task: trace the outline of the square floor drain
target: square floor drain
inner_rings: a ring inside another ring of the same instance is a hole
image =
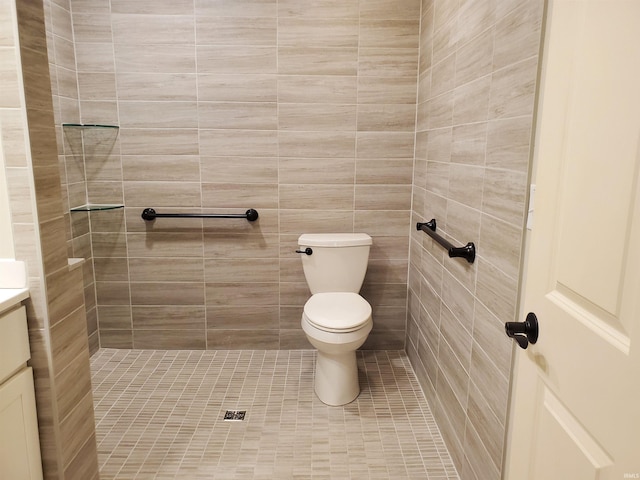
[[[227,410],[225,414],[223,419],[226,421],[242,421],[245,419],[246,411],[234,410]]]

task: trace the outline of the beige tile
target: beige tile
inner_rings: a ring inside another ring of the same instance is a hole
[[[496,18],[496,4],[499,2],[485,2],[481,3],[475,2],[463,2],[460,3],[457,21],[457,28],[459,33],[459,37],[458,41],[463,44],[475,37],[485,30],[495,22]]]
[[[120,132],[121,147],[123,155],[150,155],[154,154],[165,155],[193,155],[198,154],[198,131],[194,129],[136,129],[122,128]]]
[[[416,75],[418,67],[418,58],[417,49],[411,48],[368,48],[360,47],[358,54],[358,74],[368,76],[391,77],[410,77]]]
[[[53,366],[53,370],[56,375],[60,374],[63,370],[73,363],[72,361],[88,349],[86,341],[87,337],[85,309],[81,306],[55,325],[50,329],[51,343],[51,351]]]
[[[275,130],[277,126],[277,119],[278,109],[276,103],[249,102],[242,103],[238,102],[229,103],[225,102],[199,102],[197,111],[198,113],[197,117],[200,128],[215,129],[234,129],[257,130]]]
[[[410,211],[378,210],[360,210],[355,212],[354,219],[354,231],[368,233],[369,235],[392,236],[396,236],[407,232],[407,226],[410,220]]]
[[[305,210],[291,210],[281,209],[278,211],[280,226],[280,233],[287,234],[318,233],[349,232],[353,232],[354,219],[354,215],[352,211],[343,211],[315,210],[312,218]]]
[[[116,78],[114,73],[104,73],[78,73],[78,90],[81,97],[85,100],[116,100]],[[58,75],[58,79],[60,79],[60,75]]]
[[[120,126],[124,128],[196,128],[199,126],[198,119],[198,108],[196,102],[185,102],[173,101],[169,102],[153,101],[119,101],[118,106],[119,110]]]
[[[246,74],[242,75],[234,74],[199,74],[197,76],[197,92],[199,101],[258,102],[275,102],[277,99],[277,83],[275,74]]]
[[[468,290],[459,282],[445,269],[443,272],[441,297],[443,302],[441,318],[441,328],[445,337],[444,328],[445,321],[450,323],[447,326],[449,332],[447,340],[451,346],[454,346],[453,335],[458,335],[451,329],[455,328],[461,330],[459,333],[465,337],[456,341],[464,342],[466,355],[463,357],[456,350],[456,353],[461,361],[466,359],[465,367],[468,367],[469,356],[471,347],[471,338],[474,316],[474,298],[472,293]]]
[[[179,258],[163,257],[160,262],[149,258],[128,258],[129,270],[129,277],[131,281],[171,281],[200,282],[204,281],[204,268],[202,260],[198,258]]]
[[[65,419],[70,414],[72,409],[77,405],[88,392],[91,392],[91,383],[88,352],[85,348],[69,365],[56,375],[55,379],[56,399],[59,417]]]
[[[278,306],[278,299],[279,287],[278,283],[250,283],[244,284],[232,283],[206,284],[206,306]]]
[[[427,162],[426,182],[425,186],[427,191],[446,197],[448,194],[450,180],[450,166],[448,163],[434,162]],[[470,192],[462,191],[462,193],[468,193]]]
[[[502,322],[489,311],[483,304],[476,300],[473,330],[473,334],[474,340],[483,351],[487,353],[492,362],[506,379],[510,374],[513,345],[508,342],[504,342],[502,336],[504,332],[504,322]]]
[[[438,357],[438,363],[442,370],[438,375],[438,383],[442,379],[447,381],[457,400],[464,410],[467,405],[469,374],[460,361],[443,336],[439,344]],[[439,384],[435,387],[438,391]]]
[[[414,149],[414,134],[406,132],[358,132],[357,137],[357,158],[387,158],[412,157]]]
[[[62,463],[65,467],[69,466],[81,448],[89,439],[93,438],[95,430],[95,425],[93,409],[93,399],[90,390],[76,406],[69,416],[60,422],[60,439],[61,445]]]
[[[404,259],[369,259],[366,277],[368,282],[377,283],[382,283],[386,282],[391,283],[407,283],[408,260]]]
[[[528,169],[530,150],[532,120],[530,116],[492,121],[488,122],[487,141],[487,152],[486,165],[490,167],[502,168],[526,173]]]
[[[193,46],[175,44],[175,45],[116,44],[115,47],[115,63],[118,73],[195,73],[196,55]]]
[[[131,305],[200,305],[204,304],[204,284],[199,282],[131,282],[130,286],[131,292]]]
[[[248,156],[261,157],[277,157],[278,139],[277,132],[272,131],[238,130],[199,130],[199,143],[200,155],[209,156],[237,156],[244,157]]]
[[[494,266],[498,268],[507,275],[512,278],[518,278],[520,263],[520,254],[522,242],[522,226],[515,226],[494,218],[488,215],[483,215],[482,219],[480,237],[478,248],[481,249],[483,257]]]
[[[481,167],[455,164],[451,164],[449,171],[449,179],[448,198],[477,209],[481,209],[482,197],[482,190],[479,186],[483,183],[485,168]]]
[[[278,179],[278,175],[277,158],[259,157],[201,157],[201,177],[203,182],[220,183],[277,183]]]
[[[176,336],[175,330],[133,330],[133,346],[137,349],[205,349],[206,342],[203,329],[193,330],[182,329],[180,335]]]
[[[267,17],[251,17],[247,16],[241,17],[224,17],[196,16],[196,36],[198,45],[240,45],[263,46],[275,46],[277,43],[277,33],[278,31],[276,19]]]
[[[205,326],[205,306],[176,306],[174,305],[162,306],[153,305],[155,306],[136,306],[132,307],[132,315],[133,327],[135,331],[146,330],[203,330]]]
[[[100,332],[100,344],[101,348],[118,348],[122,349],[129,348],[133,348],[133,334],[131,330],[105,330]]]
[[[98,282],[95,283],[96,289],[97,304],[99,307],[103,305],[130,305],[130,287],[128,282]]]
[[[93,260],[95,268],[95,281],[129,281],[129,270],[126,258],[106,258],[94,258]]]
[[[145,207],[149,206],[158,207],[201,207],[201,202],[199,184],[194,182],[138,182],[128,181],[123,183],[125,203],[130,207]]]
[[[471,373],[471,380],[487,403],[491,412],[499,418],[503,418],[506,411],[508,399],[509,381],[501,375],[485,353],[474,343],[472,352]]]
[[[204,46],[200,45],[196,47],[197,55],[198,73],[227,74],[269,74],[276,73],[277,63],[276,47],[265,46]]]
[[[537,55],[539,51],[543,6],[543,1],[521,3],[518,8],[499,20],[496,25],[495,49],[493,61],[493,69],[498,69],[528,57]]]
[[[473,41],[461,46],[456,52],[455,75],[455,82],[457,86],[476,80],[492,72],[492,63],[494,51],[494,29],[488,29]]]
[[[188,15],[194,13],[194,3],[190,0],[142,0],[132,3],[125,0],[114,0],[111,4],[111,11],[114,13],[141,14],[174,15]]]
[[[27,162],[25,148],[25,126],[23,116],[23,112],[19,110],[7,109],[0,109],[0,137],[2,141],[2,151],[4,158],[5,167],[27,167]]]
[[[534,101],[537,73],[537,57],[533,57],[494,72],[492,76],[491,89],[491,96],[489,106],[489,118],[500,118],[513,117],[532,114],[535,102]]]
[[[99,476],[98,455],[96,447],[96,441],[95,434],[92,434],[78,451],[74,458],[70,462],[65,469],[64,474],[66,478],[81,478],[93,480],[97,480]]]
[[[122,172],[125,182],[130,181],[174,181],[195,182],[200,180],[200,164],[198,156],[180,155],[126,155],[122,157]]]
[[[277,70],[279,74],[290,75],[337,75],[341,76],[350,75],[355,75],[358,67],[358,48],[332,48],[310,47],[278,47],[278,61]]]
[[[127,239],[128,254],[130,258],[140,257],[199,257],[202,255],[203,243],[201,232],[193,233],[183,233],[173,231],[169,232],[127,233]]]
[[[490,99],[490,92],[492,88],[492,81],[488,75],[477,80],[456,88],[454,95],[453,118],[453,124],[456,125],[466,123],[479,122],[486,121],[488,117],[488,111]]]
[[[114,306],[104,305],[97,307],[100,326],[100,330],[101,334],[105,330],[130,330],[132,327],[132,309],[130,305],[122,306]]]
[[[337,157],[350,158],[354,156],[355,150],[356,137],[355,132],[303,132],[281,131],[278,136],[279,153],[280,157],[303,157],[307,158],[330,157]]]
[[[279,266],[278,259],[258,258],[247,259],[243,258],[218,258],[214,259],[206,259],[204,263],[205,271],[205,281],[208,283],[223,283],[227,282],[244,283],[266,283],[279,281]]]
[[[83,304],[84,300],[82,287],[81,270],[70,272],[66,266],[55,272],[46,276],[46,289],[49,317],[49,324],[53,326],[62,321],[68,321],[71,315],[75,314],[79,316],[78,310],[82,310],[81,314],[83,326],[85,324],[84,313],[84,309],[80,308]]]
[[[451,145],[451,162],[458,163],[476,165],[484,165],[486,156],[487,134],[487,123],[482,122],[468,125],[457,126],[453,128],[453,135]]]
[[[278,106],[278,128],[280,132],[285,130],[296,131],[352,131],[356,129],[356,105],[320,104],[290,104],[280,103]]]
[[[217,233],[207,233],[204,237],[204,258],[278,258],[279,235],[275,234],[258,234],[224,233],[221,232]]]
[[[286,305],[299,306],[304,305],[311,295],[309,288],[306,282],[280,282],[280,305]]]
[[[527,176],[523,173],[505,170],[491,169],[487,168],[485,172],[485,176],[482,211],[514,225],[522,225],[525,213],[525,208],[527,185]]]
[[[514,321],[518,282],[514,279],[509,277],[492,265],[482,259],[477,259],[477,283],[476,296],[488,309],[504,322],[510,321]]]
[[[331,18],[313,17],[279,17],[278,22],[278,47],[298,47],[353,48],[358,46],[359,30],[358,19],[353,17],[340,18],[336,17]]]
[[[446,221],[445,227],[447,235],[458,243],[464,245],[468,242],[473,242],[479,248],[481,214],[480,210],[471,205],[471,207],[448,200],[446,208],[446,216],[440,216],[439,218]]]
[[[358,210],[409,210],[411,206],[411,187],[408,185],[356,185],[355,192],[355,208]]]
[[[358,17],[358,2],[355,0],[347,0],[339,2],[332,0],[320,0],[316,1],[308,0],[278,0],[278,17],[299,17],[303,16],[323,18],[331,18]]]
[[[82,112],[79,123],[116,125],[118,124],[117,105],[116,101],[80,101],[80,108]]]
[[[9,197],[9,206],[11,213],[11,218],[14,223],[33,223],[34,219],[31,202],[31,196],[30,176],[27,168],[22,167],[18,168],[6,168],[5,172],[7,183],[7,190]]]
[[[197,78],[196,73],[122,73],[118,72],[116,76],[118,95],[120,101],[132,100],[139,101],[194,101],[199,97],[201,101],[207,99],[202,97],[202,90],[196,88]]]
[[[353,184],[354,180],[354,158],[293,158],[281,157],[278,162],[278,176],[280,184]]]
[[[196,15],[212,15],[224,17],[245,17],[247,12],[251,12],[253,15],[261,17],[277,17],[277,2],[274,0],[241,0],[230,3],[222,1],[196,0],[195,5],[195,9]]]
[[[358,159],[356,163],[356,184],[410,184],[412,180],[413,168],[413,163],[412,159],[405,159],[400,158],[396,159]]]
[[[203,206],[213,208],[237,208],[242,209],[242,212],[228,212],[231,213],[243,213],[249,208],[259,209],[266,208],[277,208],[278,200],[278,188],[276,184],[224,184],[204,183],[202,186],[202,202]]]
[[[452,54],[432,66],[431,71],[431,77],[430,92],[431,96],[436,96],[449,91],[455,87],[455,69],[456,55]]]
[[[353,185],[335,185],[301,184],[290,185],[286,184],[279,184],[279,207],[283,209],[327,210],[349,210],[354,208],[354,189]]]
[[[288,103],[305,103],[354,104],[359,93],[355,76],[323,75],[278,75],[277,98],[281,105]]]
[[[358,105],[358,118],[357,129],[360,131],[398,131],[411,132],[415,131],[415,126],[416,110],[414,105],[392,105],[388,104],[376,105]]]
[[[111,21],[113,32],[113,40],[115,44],[124,44],[128,45],[137,44],[167,44],[167,37],[172,39],[172,45],[181,44],[195,45],[195,32],[194,17],[189,15],[158,15],[136,14],[111,14]]]
[[[79,42],[75,44],[75,50],[78,72],[115,72],[114,53],[114,46],[110,43],[93,43]],[[135,50],[132,48],[121,52],[126,63],[121,65],[122,68],[127,62],[131,68],[136,66],[135,59],[136,55]],[[137,67],[137,71],[144,71],[144,67]],[[117,50],[121,50],[124,46],[119,46]],[[146,65],[151,66],[154,62],[150,62]],[[153,51],[154,47],[145,49]]]
[[[107,14],[101,13],[73,13],[73,35],[75,41],[91,43],[103,43],[112,41],[111,17]]]
[[[388,77],[379,77],[359,76],[357,80],[358,84],[358,104],[382,104],[386,103],[395,104],[404,104],[415,105],[416,101],[416,81],[415,76],[399,77],[392,78]]]
[[[0,81],[3,85],[2,92],[0,96],[0,108],[18,108],[21,106],[19,85],[17,73],[18,71],[14,47],[2,47],[0,50]]]
[[[427,127],[430,129],[442,128],[451,126],[453,123],[453,118],[454,96],[452,92],[449,92],[433,98],[426,102]]]
[[[397,8],[397,6],[393,4],[389,4],[386,0],[369,0],[360,3],[360,17],[368,19],[414,19],[419,17],[420,13],[420,1],[416,0],[408,1],[403,3],[402,8]]]
[[[212,329],[207,329],[207,349],[224,349],[231,350],[243,348],[252,348],[270,350],[279,348],[279,335],[278,330],[234,330]]]
[[[66,39],[58,36],[53,37],[53,49],[55,53],[56,65],[72,72],[76,72],[76,57],[74,49],[74,43],[70,39]]]
[[[87,191],[88,195],[87,199],[88,203],[101,204],[121,204],[123,201],[122,183],[118,181],[110,181],[106,182],[96,181],[94,182],[87,182]]]
[[[206,311],[207,321],[207,329],[257,330],[272,329],[277,329],[279,324],[279,310],[277,306],[257,307],[252,306],[232,307],[227,307],[223,306],[219,307],[208,306]]]
[[[359,43],[360,47],[387,48],[417,48],[418,42],[419,21],[415,19],[392,19],[388,18],[374,19],[361,19]]]

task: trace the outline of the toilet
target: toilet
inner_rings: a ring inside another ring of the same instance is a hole
[[[310,342],[317,350],[314,386],[316,394],[323,403],[334,407],[352,402],[360,393],[356,355],[356,351],[365,341],[373,326],[371,305],[358,294],[364,280],[372,238],[365,233],[338,233],[334,234],[302,234],[298,240],[304,273],[312,295],[305,304],[301,321],[302,328]]]

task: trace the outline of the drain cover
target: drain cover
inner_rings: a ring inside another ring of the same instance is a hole
[[[246,411],[236,410],[227,410],[225,414],[223,419],[226,421],[242,421],[245,419]]]

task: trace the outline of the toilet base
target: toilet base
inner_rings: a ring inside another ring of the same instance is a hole
[[[355,400],[360,392],[356,354],[355,350],[351,350],[343,353],[335,354],[330,354],[319,351],[317,353],[315,373],[315,392],[319,399],[325,404],[332,406],[338,406],[347,404]]]

